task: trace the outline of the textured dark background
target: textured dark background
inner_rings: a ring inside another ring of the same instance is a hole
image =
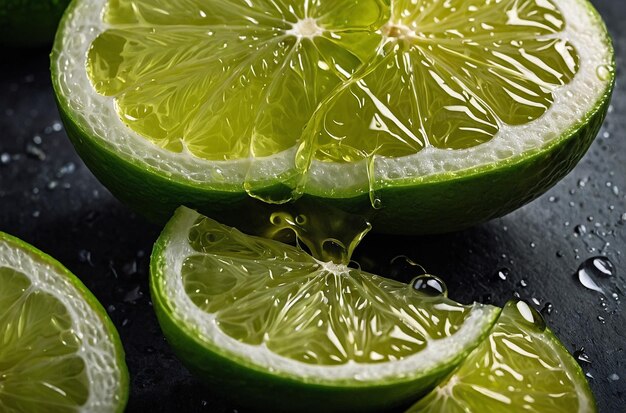
[[[602,413],[626,412],[626,364],[624,350],[626,343],[626,188],[626,105],[622,67],[626,43],[626,8],[621,0],[597,0],[593,2],[604,17],[615,42],[618,69],[617,84],[606,123],[586,156],[571,174],[541,198],[510,215],[459,233],[426,237],[368,236],[354,257],[367,268],[389,273],[388,260],[403,253],[446,281],[452,298],[464,302],[475,300],[501,305],[517,293],[543,310],[547,322],[571,352],[585,348],[580,362],[588,376]],[[3,50],[0,66],[0,229],[21,238],[57,258],[84,281],[108,311],[122,337],[131,375],[131,391],[128,412],[232,412],[219,401],[220,396],[194,379],[169,350],[153,315],[147,285],[147,267],[151,247],[161,230],[125,208],[91,175],[74,151],[60,123],[49,80],[47,48],[21,53]],[[607,297],[583,287],[574,279],[578,267],[589,257],[605,255],[614,263],[614,277],[596,280],[608,292]],[[509,274],[503,281],[497,271]]]

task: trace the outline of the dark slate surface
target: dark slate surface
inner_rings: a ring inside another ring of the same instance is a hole
[[[538,310],[543,308],[547,322],[571,352],[584,347],[590,363],[580,362],[588,375],[601,412],[626,412],[626,314],[624,310],[626,286],[626,104],[622,66],[626,43],[626,10],[621,1],[595,0],[595,4],[605,19],[615,42],[618,68],[618,78],[611,109],[604,126],[587,155],[570,175],[538,200],[507,216],[459,233],[426,237],[368,236],[354,257],[368,269],[389,271],[385,263],[398,254],[407,255],[447,282],[452,298],[465,302],[480,300],[502,305],[515,294],[536,303]],[[132,383],[128,411],[231,412],[217,401],[220,396],[194,379],[172,354],[160,331],[151,307],[147,285],[147,266],[151,247],[160,230],[123,206],[92,176],[75,153],[60,124],[49,81],[47,49],[39,49],[19,56],[15,51],[5,51],[0,65],[0,230],[16,235],[55,257],[81,278],[107,309],[123,339]],[[614,277],[596,280],[609,292],[608,298],[584,288],[575,279],[576,270],[586,259],[600,255],[606,255],[614,265]],[[498,274],[499,269],[508,274],[504,281]],[[549,302],[553,311],[546,311]]]

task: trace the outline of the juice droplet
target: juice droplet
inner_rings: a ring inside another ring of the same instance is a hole
[[[389,264],[390,265],[389,276],[392,278],[402,280],[402,281],[415,279],[415,277],[423,275],[427,273],[423,266],[415,262],[405,255],[399,255],[393,258],[392,258]]]
[[[379,198],[374,198],[372,201],[372,207],[375,209],[381,209],[383,205],[382,202],[383,201]]]
[[[417,277],[412,280],[410,284],[413,290],[422,294],[435,297],[438,296],[442,296],[447,297],[447,288],[444,282],[439,278],[435,276],[427,274],[425,274]]]
[[[612,68],[607,65],[601,65],[596,68],[596,73],[598,78],[601,80],[605,81],[610,79],[611,77],[612,72]]]
[[[538,330],[543,331],[546,329],[546,325],[545,321],[541,315],[536,309],[526,302],[522,300],[513,300],[511,305],[514,305],[517,311],[522,318],[530,324],[536,327]]]

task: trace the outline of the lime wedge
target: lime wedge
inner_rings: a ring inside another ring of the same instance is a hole
[[[495,412],[587,413],[596,411],[595,402],[588,384],[580,367],[551,331],[546,326],[541,316],[529,305],[522,301],[510,301],[504,308],[495,326],[487,339],[475,349],[449,377],[411,408],[407,412],[440,413]]]
[[[509,212],[542,193],[572,169],[597,133],[607,109],[614,78],[613,49],[602,20],[586,0],[419,1],[405,0],[261,0],[76,0],[69,9],[59,31],[51,58],[53,82],[69,136],[90,168],[121,199],[148,216],[165,219],[180,204],[196,207],[208,215],[241,222],[243,210],[233,211],[247,195],[278,204],[307,195],[345,209],[370,214],[374,230],[403,233],[434,232],[456,229]]]
[[[124,353],[118,334],[103,308],[81,282],[58,262],[20,240],[0,232],[0,329],[2,340],[0,348],[0,411],[32,413],[83,412],[97,413],[123,412],[128,395],[128,374],[124,359]]]
[[[412,401],[417,395],[430,389],[485,337],[499,312],[497,308],[476,304],[469,306],[460,305],[442,295],[430,296],[415,290],[411,286],[330,262],[320,262],[297,248],[276,241],[245,235],[237,230],[220,224],[182,206],[166,227],[154,248],[151,263],[151,290],[155,309],[166,337],[178,355],[188,367],[218,386],[237,403],[257,406],[272,402],[272,410],[303,411],[378,411]]]

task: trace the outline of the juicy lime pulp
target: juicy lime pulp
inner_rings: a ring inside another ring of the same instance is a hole
[[[484,305],[462,306],[442,296],[430,297],[417,292],[407,285],[336,264],[320,262],[297,248],[271,240],[245,235],[235,229],[224,226],[189,209],[181,207],[167,226],[154,249],[151,267],[151,287],[157,313],[166,335],[183,360],[194,368],[213,374],[210,362],[217,357],[230,366],[229,371],[247,370],[250,375],[260,374],[264,378],[248,381],[249,386],[295,386],[313,393],[323,386],[333,393],[378,387],[405,386],[413,390],[402,393],[402,398],[413,397],[434,384],[434,380],[449,371],[487,332],[498,313],[497,309]],[[370,410],[389,402],[382,397]],[[311,401],[319,406],[322,399]],[[200,358],[209,364],[201,365]]]
[[[580,94],[596,96],[607,88],[612,77],[610,46],[603,35],[591,40],[575,33],[591,17],[586,4],[578,0],[435,1],[379,0],[245,2],[236,0],[184,3],[154,0],[132,1],[107,2],[101,31],[92,43],[85,63],[91,82],[104,101],[114,104],[116,120],[169,153],[168,158],[184,158],[192,162],[271,158],[281,152],[282,162],[266,159],[237,178],[251,186],[257,180],[283,173],[302,175],[309,171],[314,160],[319,164],[359,164],[370,186],[379,186],[375,181],[427,175],[431,172],[447,172],[515,156],[553,140],[571,127],[573,118],[561,119],[565,105],[580,108],[569,97]],[[398,170],[407,161],[387,162],[388,158],[407,159],[420,152],[428,165]],[[210,181],[227,179],[228,169],[220,168]],[[578,75],[586,79],[580,82],[572,82]],[[589,109],[577,112],[581,119]]]
[[[376,155],[397,157],[412,154],[430,146],[446,149],[460,149],[478,145],[492,139],[502,124],[523,125],[542,116],[554,101],[553,91],[572,80],[578,69],[578,53],[563,34],[566,22],[553,1],[454,1],[450,2],[395,0],[388,4],[379,0],[264,1],[246,4],[242,1],[196,1],[184,9],[172,1],[125,0],[109,2],[103,19],[111,27],[94,40],[87,63],[91,80],[99,93],[114,97],[121,117],[132,129],[162,147],[175,152],[189,151],[195,157],[217,160],[270,156],[302,143],[302,155],[334,162],[353,162]]]
[[[30,246],[8,235],[0,233],[0,328],[3,337],[0,349],[0,410],[12,412],[123,412],[127,397],[128,375],[124,361],[124,354],[118,335],[103,309],[87,289],[71,274],[57,262]]]
[[[595,402],[581,368],[545,324],[541,316],[530,306],[522,301],[510,301],[504,308],[495,326],[487,339],[470,354],[451,375],[411,408],[409,412],[439,413],[496,412],[586,413],[596,411]]]

